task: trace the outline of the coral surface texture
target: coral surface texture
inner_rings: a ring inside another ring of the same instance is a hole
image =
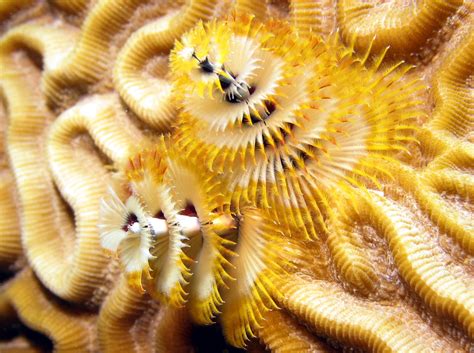
[[[474,352],[474,0],[0,0],[0,352],[216,353],[221,352]]]

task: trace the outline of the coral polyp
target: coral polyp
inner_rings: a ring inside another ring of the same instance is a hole
[[[351,352],[471,352],[474,348],[474,232],[473,63],[474,5],[469,0],[260,0],[0,0],[0,351],[141,352]]]

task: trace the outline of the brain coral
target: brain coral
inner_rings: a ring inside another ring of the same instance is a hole
[[[474,6],[469,0],[5,0],[0,1],[0,325],[0,351],[7,352],[318,352],[350,351],[397,352],[471,352],[474,348]]]

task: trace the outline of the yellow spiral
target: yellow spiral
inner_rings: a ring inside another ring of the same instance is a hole
[[[174,50],[171,57],[175,96],[182,108],[176,138],[180,147],[190,158],[207,165],[211,171],[220,172],[230,168],[232,172],[225,175],[232,198],[237,204],[249,202],[260,207],[271,205],[289,215],[289,224],[305,229],[307,234],[316,237],[315,227],[324,228],[322,212],[316,202],[324,202],[324,193],[314,198],[306,195],[320,193],[326,189],[344,183],[359,186],[364,179],[377,183],[373,177],[377,158],[386,158],[392,153],[402,149],[405,141],[413,140],[411,133],[413,123],[421,114],[417,96],[422,86],[419,81],[405,79],[404,74],[411,68],[400,63],[394,66],[382,66],[383,54],[369,61],[370,51],[360,58],[354,55],[351,49],[343,47],[334,35],[327,43],[315,36],[301,38],[286,24],[276,21],[261,23],[249,17],[236,17],[223,22],[200,25],[184,37]]]

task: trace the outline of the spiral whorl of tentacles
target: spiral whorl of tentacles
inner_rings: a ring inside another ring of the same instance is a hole
[[[191,268],[196,261],[193,272],[199,272],[201,267],[208,266],[211,272],[204,275],[217,275],[210,283],[206,283],[211,292],[207,294],[214,309],[201,314],[209,319],[215,311],[215,307],[219,298],[215,292],[218,281],[222,282],[226,273],[223,268],[223,255],[226,251],[225,246],[234,242],[225,238],[226,229],[230,232],[234,227],[232,217],[223,213],[210,212],[218,207],[211,195],[217,192],[198,174],[193,172],[185,162],[166,150],[165,142],[161,141],[153,151],[143,151],[132,157],[125,169],[121,188],[125,203],[121,200],[115,191],[111,190],[108,198],[102,200],[100,229],[101,233],[101,243],[104,248],[117,253],[132,286],[143,291],[143,284],[154,295],[164,302],[181,307],[186,301],[187,292],[185,288],[191,276]],[[196,289],[204,280],[198,279],[192,281],[191,301],[197,296]],[[205,250],[208,246],[213,254],[208,260],[201,255],[201,246]],[[224,232],[221,238],[217,232]]]
[[[117,190],[109,189],[109,196],[102,200],[99,226],[102,247],[109,252],[117,253],[130,285],[140,291],[146,291],[163,303],[179,308],[186,305],[195,321],[204,324],[212,323],[224,302],[235,309],[222,313],[229,323],[232,342],[243,346],[245,337],[252,334],[264,312],[276,307],[269,293],[269,288],[276,289],[269,281],[283,275],[299,257],[298,248],[296,244],[284,238],[275,221],[271,220],[264,210],[249,207],[236,214],[231,214],[217,179],[206,177],[171,149],[165,146],[170,143],[162,140],[155,149],[141,152],[131,158],[121,176],[117,174]],[[276,258],[286,254],[290,260],[286,263],[279,263]]]
[[[236,207],[248,202],[289,216],[285,224],[305,230],[306,235],[317,237],[317,228],[324,229],[323,211],[318,207],[326,202],[327,191],[335,187],[360,186],[368,182],[378,184],[374,176],[379,168],[377,160],[390,158],[392,153],[405,148],[404,142],[412,140],[413,122],[421,116],[417,94],[421,87],[420,81],[403,78],[410,67],[401,63],[389,66],[381,65],[383,54],[368,62],[370,47],[364,57],[357,57],[334,36],[326,43],[316,36],[299,37],[291,27],[279,21],[271,21],[263,24],[249,17],[244,17],[223,22],[200,25],[183,37],[171,54],[171,67],[175,93],[182,108],[179,123],[178,142],[188,157],[206,164],[214,172],[233,171],[223,176]]]

